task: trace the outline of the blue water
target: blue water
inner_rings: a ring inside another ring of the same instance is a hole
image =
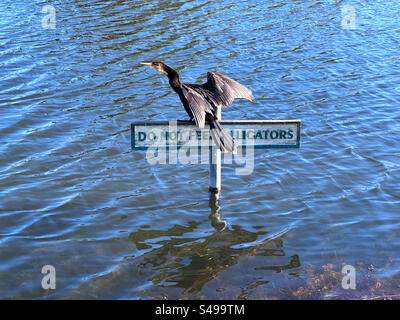
[[[0,298],[23,299],[97,298],[168,299],[371,298],[385,294],[400,297],[400,222],[400,66],[400,3],[396,1],[183,1],[21,1],[2,0],[0,6]],[[130,123],[136,121],[176,120],[188,118],[179,100],[164,76],[141,66],[140,61],[162,60],[179,71],[183,82],[203,83],[208,71],[221,71],[253,90],[255,101],[237,100],[223,111],[223,119],[302,119],[301,149],[295,150],[256,150],[254,173],[246,176],[235,175],[235,165],[224,165],[222,171],[222,194],[217,207],[208,203],[208,165],[149,165],[145,151],[130,151]],[[353,265],[357,271],[357,290],[342,290],[339,281],[332,287],[319,289],[311,284],[331,270],[339,275],[344,264]],[[44,290],[41,285],[43,265],[53,265],[56,270],[56,290]],[[56,11],[56,29],[44,29],[42,7],[52,4]],[[342,7],[348,3],[356,9],[355,29],[344,29]],[[308,296],[293,293],[304,287]]]

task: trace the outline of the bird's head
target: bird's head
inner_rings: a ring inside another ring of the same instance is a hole
[[[141,62],[142,65],[146,65],[153,69],[154,69],[167,75],[167,65],[160,61],[156,61],[154,62]]]

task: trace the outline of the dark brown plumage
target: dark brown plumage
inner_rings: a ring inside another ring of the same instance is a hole
[[[231,136],[223,128],[217,119],[217,107],[222,106],[229,106],[233,102],[235,98],[245,98],[249,100],[253,99],[252,92],[244,86],[224,75],[217,72],[207,72],[207,82],[201,85],[181,83],[177,72],[162,62],[152,62],[148,63],[142,63],[168,76],[170,85],[179,96],[187,113],[200,129],[204,128],[206,121],[209,125],[215,142],[222,152],[229,152],[236,153],[237,145]]]

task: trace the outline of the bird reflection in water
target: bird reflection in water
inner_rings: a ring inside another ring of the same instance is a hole
[[[146,279],[152,283],[152,288],[146,289],[146,294],[157,296],[157,292],[162,291],[169,299],[190,298],[197,298],[205,288],[222,285],[219,274],[238,264],[241,276],[248,284],[249,278],[254,278],[254,282],[249,285],[249,292],[258,286],[269,282],[268,272],[281,272],[285,270],[292,270],[300,267],[300,260],[297,254],[287,257],[284,251],[283,244],[285,232],[270,234],[265,231],[249,231],[238,225],[234,225],[228,228],[228,222],[221,219],[218,193],[210,192],[209,206],[211,211],[208,219],[216,232],[209,234],[195,232],[202,226],[197,222],[192,222],[185,226],[174,226],[166,231],[156,230],[141,230],[131,234],[130,239],[135,242],[137,248],[143,247],[154,248],[135,259],[135,266]],[[248,264],[249,256],[258,256],[257,265]],[[246,296],[247,291],[239,294]],[[260,273],[255,278],[254,272]],[[197,233],[198,237],[192,238]],[[236,271],[232,271],[234,276]]]
[[[215,231],[211,233],[204,231],[206,227],[201,220],[189,222],[185,225],[173,224],[165,229],[157,229],[147,225],[129,234],[129,239],[136,247],[135,255],[125,257],[114,271],[92,280],[78,290],[79,295],[72,295],[68,298],[74,298],[81,296],[96,295],[91,290],[111,287],[117,285],[122,292],[131,292],[133,298],[175,299],[188,298],[199,298],[203,294],[215,294],[217,288],[224,289],[227,298],[245,298],[259,286],[269,284],[270,272],[282,273],[284,277],[290,277],[289,273],[300,267],[300,260],[297,253],[287,257],[284,248],[285,231],[273,234],[261,229],[249,231],[239,225],[228,225],[226,221],[221,219],[218,194],[210,193],[209,205],[211,210],[209,220]],[[226,280],[226,271],[232,276],[231,280]],[[242,292],[234,293],[240,286]],[[225,274],[221,279],[221,274]],[[238,287],[238,283],[243,284]]]

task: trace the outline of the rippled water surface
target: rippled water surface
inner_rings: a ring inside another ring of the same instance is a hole
[[[357,298],[389,295],[399,298],[400,202],[400,30],[398,1],[260,1],[94,1],[51,0],[56,12],[56,29],[43,29],[42,24],[44,1],[2,0],[0,6],[0,298],[87,298],[172,299]],[[302,119],[302,144],[299,150],[256,150],[254,173],[246,176],[235,175],[235,165],[224,165],[222,171],[222,194],[217,205],[208,199],[208,165],[149,165],[145,151],[130,151],[130,122],[187,119],[187,114],[164,76],[142,66],[138,62],[161,60],[180,71],[183,82],[204,83],[207,71],[221,71],[254,90],[255,101],[236,100],[232,106],[223,110],[223,119]],[[341,269],[344,264],[354,265],[357,272],[357,290],[341,290]],[[45,264],[56,267],[56,290],[41,289],[42,268]],[[345,4],[352,4],[356,11],[356,29],[344,29],[342,9]]]

